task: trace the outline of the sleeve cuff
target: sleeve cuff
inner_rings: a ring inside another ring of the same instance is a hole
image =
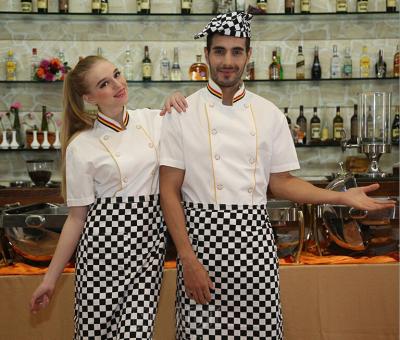
[[[67,199],[67,205],[68,207],[77,206],[87,206],[93,203],[94,201],[94,197],[86,197],[88,198],[71,199]]]
[[[277,166],[271,167],[270,173],[274,173],[284,172],[296,170],[300,169],[300,166],[298,162],[294,162],[296,163],[291,163]]]
[[[179,161],[171,159],[166,158],[162,158],[161,160],[160,158],[160,165],[168,166],[176,168],[183,170],[185,170],[185,167],[184,162]]]

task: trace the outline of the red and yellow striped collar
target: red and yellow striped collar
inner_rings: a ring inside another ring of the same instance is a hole
[[[116,121],[108,117],[99,111],[97,115],[97,120],[103,125],[117,132],[120,132],[125,130],[128,124],[129,120],[129,115],[126,109],[124,107],[123,127]]]
[[[210,79],[207,85],[207,88],[210,93],[216,97],[220,99],[222,99],[222,92],[217,84]],[[239,89],[235,94],[233,98],[233,103],[234,103],[240,100],[245,97],[246,92],[245,89],[243,81]]]

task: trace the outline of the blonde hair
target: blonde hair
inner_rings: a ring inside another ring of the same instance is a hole
[[[87,56],[79,61],[72,71],[67,73],[64,81],[63,92],[63,111],[61,135],[62,155],[62,185],[61,192],[62,196],[66,201],[66,150],[69,143],[75,135],[82,131],[92,128],[96,117],[86,111],[83,96],[88,93],[88,85],[86,81],[87,72],[98,62],[107,60],[99,56]]]

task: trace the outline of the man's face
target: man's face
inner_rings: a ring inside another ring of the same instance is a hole
[[[212,43],[209,50],[205,47],[205,57],[210,69],[210,76],[213,81],[222,88],[225,87],[234,87],[238,85],[247,63],[251,55],[251,49],[246,53],[246,39],[242,38],[220,35],[216,34],[212,39]]]

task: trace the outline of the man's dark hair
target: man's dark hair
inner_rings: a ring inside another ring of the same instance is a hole
[[[212,50],[211,49],[212,41],[214,36],[217,35],[224,36],[223,34],[217,33],[211,33],[213,34],[208,34],[207,37],[206,46],[208,51]],[[245,38],[245,45],[246,53],[249,52],[250,48],[250,38],[246,37],[248,38]]]

